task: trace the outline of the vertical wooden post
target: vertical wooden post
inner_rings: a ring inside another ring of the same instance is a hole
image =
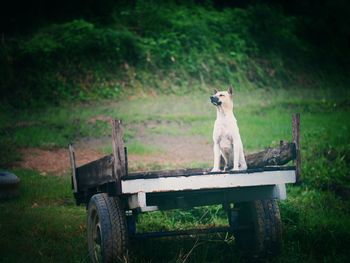
[[[71,166],[72,172],[72,187],[74,191],[74,193],[77,193],[78,191],[77,187],[76,170],[75,154],[74,149],[72,144],[69,144],[69,153]]]
[[[124,147],[125,161],[125,175],[128,176],[128,153],[127,155],[128,151],[127,153],[127,147]]]
[[[112,139],[113,155],[114,159],[113,176],[115,178],[117,185],[117,194],[121,194],[122,193],[121,184],[121,177],[125,175],[126,175],[125,153],[124,147],[123,136],[123,130],[122,125],[120,120],[112,120]]]
[[[296,182],[299,183],[300,183],[301,177],[301,163],[300,144],[300,113],[295,113],[297,114],[293,114],[292,119],[292,127],[293,143],[295,144],[296,152],[295,164],[296,168]]]

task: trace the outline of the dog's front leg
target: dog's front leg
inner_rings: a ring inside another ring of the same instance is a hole
[[[212,168],[211,172],[216,172],[220,171],[220,151],[219,144],[215,142],[214,145],[213,149],[214,151],[214,161],[213,170]]]
[[[240,148],[238,143],[234,143],[233,146],[233,169],[231,170],[235,171],[239,170],[239,158]]]
[[[241,146],[239,153],[240,151],[239,158],[239,162],[240,170],[247,170],[247,166],[244,153],[243,148],[243,144],[242,147]]]

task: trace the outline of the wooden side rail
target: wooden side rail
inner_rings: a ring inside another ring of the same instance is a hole
[[[123,135],[123,131],[122,124],[120,120],[112,120],[111,124],[112,126],[112,141],[113,153],[114,161],[113,172],[113,176],[116,182],[117,191],[117,195],[122,193],[121,188],[121,178],[127,174],[126,153],[125,147],[124,146]]]
[[[69,144],[69,154],[72,171],[72,188],[77,200],[81,200],[81,203],[85,203],[91,195],[97,192],[101,192],[106,191],[111,194],[121,195],[123,193],[122,188],[122,180],[136,179],[138,176],[145,177],[156,177],[179,176],[199,174],[206,174],[210,173],[210,169],[184,169],[161,171],[147,171],[132,173],[128,176],[127,151],[123,139],[123,129],[121,121],[117,120],[111,120],[112,132],[112,139],[113,153],[94,161],[76,168],[75,155],[73,146]],[[254,169],[260,169],[264,167],[277,167],[286,164],[294,159],[296,174],[296,182],[300,182],[300,167],[301,163],[300,148],[300,114],[294,114],[292,120],[293,142],[286,142],[282,141],[278,147],[268,148],[263,151],[247,155],[246,158],[248,169],[247,173],[258,172]],[[279,168],[283,171],[283,166]]]
[[[116,120],[111,120],[112,130],[112,138],[113,154],[105,156],[99,159],[76,168],[75,153],[74,148],[72,144],[69,145],[69,154],[72,171],[72,188],[77,201],[77,203],[86,203],[92,194],[99,192],[108,190],[109,193],[117,194],[121,194],[121,178],[127,174],[126,153],[127,155],[123,140],[123,129],[120,121]]]
[[[76,193],[78,192],[78,188],[76,176],[76,167],[75,156],[75,152],[72,144],[69,144],[69,153],[70,161],[72,172],[72,188],[74,193]]]

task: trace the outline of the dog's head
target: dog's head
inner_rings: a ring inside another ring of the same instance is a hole
[[[214,95],[210,96],[211,103],[216,106],[220,106],[224,108],[228,108],[232,109],[233,108],[232,95],[233,93],[232,86],[230,86],[227,91],[219,91],[215,90],[214,93]]]

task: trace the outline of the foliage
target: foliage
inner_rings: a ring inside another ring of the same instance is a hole
[[[107,28],[96,28],[94,24],[81,20],[72,20],[74,21],[62,24],[55,24],[41,30],[30,39],[21,43],[20,50],[25,58],[45,66],[52,66],[56,59],[100,59],[113,63],[113,61],[119,62],[125,60],[132,62],[137,60],[138,56],[138,52],[136,40],[132,33],[126,30],[118,31]]]
[[[62,24],[55,24],[38,31],[33,37],[20,42],[17,51],[18,55],[15,61],[15,66],[19,71],[19,76],[13,76],[12,85],[22,85],[19,89],[12,89],[6,92],[11,94],[11,98],[16,100],[11,102],[17,105],[26,105],[48,103],[56,103],[63,99],[70,99],[76,97],[84,101],[87,92],[94,90],[99,97],[112,96],[120,91],[118,85],[102,75],[102,71],[117,65],[126,60],[131,64],[137,61],[139,56],[140,51],[135,36],[130,32],[126,30],[118,30],[96,28],[94,24],[81,20],[76,20]],[[94,86],[96,82],[100,82],[98,86]],[[94,69],[98,70],[94,73]]]
[[[107,0],[106,7],[110,8],[108,18],[104,19],[87,15],[82,18],[52,23],[32,29],[26,34],[19,34],[10,38],[5,36],[1,43],[0,56],[0,81],[2,102],[17,107],[36,107],[61,103],[68,100],[86,101],[90,99],[119,97],[122,91],[130,94],[137,90],[152,92],[182,94],[195,90],[206,89],[210,86],[234,83],[237,89],[250,89],[258,87],[279,87],[295,85],[303,87],[317,87],[320,82],[336,81],[343,86],[347,84],[346,78],[340,78],[344,64],[320,63],[326,56],[300,32],[305,21],[302,17],[287,12],[284,8],[262,2],[253,3],[242,8],[234,7],[219,9],[211,4],[177,3],[170,1],[160,3],[156,1],[136,1],[132,4],[122,3],[114,8],[112,2]],[[101,8],[101,14],[106,14],[107,10]],[[331,52],[327,57],[333,57]]]

